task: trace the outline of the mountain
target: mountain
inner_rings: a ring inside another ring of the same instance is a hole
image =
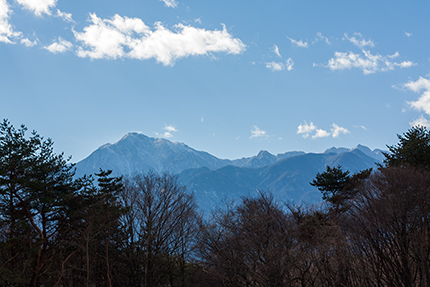
[[[240,167],[258,168],[272,164],[279,160],[301,154],[305,152],[288,152],[283,154],[273,155],[266,151],[262,151],[256,156],[234,160],[220,159],[205,152],[195,150],[183,143],[173,142],[165,139],[148,137],[141,133],[133,132],[127,134],[117,142],[113,144],[108,143],[100,147],[89,156],[76,164],[77,171],[76,176],[98,172],[100,168],[113,170],[115,175],[131,175],[153,171],[159,173],[166,172],[176,174],[188,169],[206,167],[212,170],[216,169],[229,165]]]
[[[279,199],[283,201],[292,201],[298,203],[314,204],[322,200],[320,192],[314,187],[309,184],[314,178],[316,174],[325,170],[327,165],[332,166],[341,165],[344,169],[353,172],[373,167],[377,161],[374,157],[370,157],[357,149],[339,153],[325,153],[319,154],[311,153],[290,157],[279,161],[271,165],[259,168],[245,168],[229,166],[214,170],[206,168],[202,168],[184,171],[178,175],[179,181],[186,185],[189,190],[195,193],[199,203],[203,210],[210,210],[217,203],[238,199],[242,196],[251,196],[259,190],[270,191]]]
[[[99,168],[113,170],[115,175],[131,175],[153,171],[158,173],[167,172],[175,174],[180,172],[186,169],[202,167],[207,167],[211,169],[216,169],[222,167],[231,163],[231,161],[219,159],[206,152],[197,151],[182,143],[174,142],[164,139],[147,137],[143,134],[134,132],[127,134],[115,144],[106,144],[100,147],[89,156],[76,164],[77,176],[98,172]]]
[[[282,159],[305,154],[304,152],[300,151],[294,151],[276,155],[276,156],[268,152],[269,151],[262,150],[255,156],[247,158],[243,158],[231,161],[231,165],[237,166],[240,167],[257,168],[269,165],[274,163]]]
[[[270,190],[279,200],[312,203],[321,202],[321,193],[314,187],[310,186],[309,182],[315,178],[316,173],[324,171],[326,166],[335,166],[340,165],[346,170],[354,172],[372,167],[383,160],[382,150],[370,150],[367,146],[359,145],[351,149],[331,147],[323,153],[307,153],[300,151],[295,151],[274,155],[266,151],[261,151],[255,156],[233,160],[220,159],[206,152],[195,150],[185,144],[157,138],[148,137],[140,133],[128,133],[115,144],[106,144],[100,147],[89,156],[76,164],[76,176],[98,172],[100,168],[113,170],[115,175],[133,175],[150,171],[161,173],[166,172],[178,175],[178,180],[194,193],[200,206],[204,210],[209,210],[226,200],[238,199],[242,196],[252,195],[259,190]]]

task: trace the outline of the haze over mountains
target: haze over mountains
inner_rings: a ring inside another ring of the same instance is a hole
[[[178,175],[179,181],[187,186],[188,190],[194,192],[200,206],[204,210],[208,210],[225,200],[238,199],[242,196],[252,195],[259,190],[270,190],[279,200],[299,202],[314,203],[321,200],[320,192],[309,184],[318,172],[325,170],[325,166],[341,165],[344,169],[353,172],[369,168],[382,161],[384,157],[379,149],[371,151],[367,146],[359,145],[352,149],[331,147],[323,153],[307,153],[300,151],[295,151],[274,155],[266,151],[260,151],[256,156],[234,160],[220,159],[206,152],[195,150],[185,144],[158,138],[151,138],[139,133],[128,133],[115,144],[106,144],[102,146],[76,165],[76,176],[98,172],[100,168],[113,170],[114,174],[130,176],[151,171],[159,173],[167,172]]]

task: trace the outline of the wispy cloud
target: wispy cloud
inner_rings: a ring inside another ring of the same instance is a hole
[[[176,8],[178,4],[179,3],[175,0],[159,0],[163,2],[164,2],[165,6],[169,7],[170,8]]]
[[[412,33],[405,32],[405,34],[409,39],[412,35]]]
[[[165,125],[164,129],[169,132],[177,132],[177,130],[174,126],[170,125]]]
[[[407,68],[417,65],[417,64],[411,61],[404,61],[400,63],[395,63],[393,64],[401,68]]]
[[[359,129],[367,130],[367,128],[365,126],[361,125],[357,125],[353,126],[354,128]]]
[[[416,110],[425,112],[428,115],[430,115],[430,79],[426,79],[426,78],[421,77],[416,81],[411,81],[403,85],[406,88],[416,93],[417,93],[421,94],[418,100],[408,102],[409,105]]]
[[[14,31],[14,29],[10,23],[9,24],[10,15],[12,12],[8,3],[6,0],[0,0],[0,43],[2,42],[11,44],[14,43],[14,38],[18,38],[22,36],[21,32]]]
[[[329,137],[330,135],[331,134],[327,131],[322,129],[316,129],[315,133],[316,134],[312,135],[312,139],[316,139],[320,138]]]
[[[41,17],[45,14],[51,16],[59,17],[61,18],[66,22],[70,22],[74,23],[74,21],[72,17],[72,14],[70,13],[63,12],[58,9],[57,8],[54,14],[52,10],[56,7],[58,0],[16,0],[23,8],[30,11],[36,15],[36,16]]]
[[[297,134],[302,134],[303,138],[305,138],[309,137],[310,134],[314,132],[317,128],[312,121],[309,125],[305,120],[305,123],[298,126]]]
[[[332,137],[336,138],[339,137],[340,134],[346,134],[351,132],[345,128],[339,126],[333,123],[332,126],[331,133]]]
[[[371,74],[377,72],[383,72],[393,70],[397,67],[402,68],[408,68],[416,65],[417,64],[410,61],[397,62],[391,61],[399,56],[398,52],[392,55],[384,56],[377,54],[373,55],[368,51],[363,50],[361,54],[357,54],[353,52],[335,52],[335,56],[329,60],[327,64],[323,65],[333,71],[338,70],[343,70],[348,69],[357,68],[362,70],[364,74]]]
[[[52,15],[51,8],[55,7],[57,3],[57,0],[15,0],[20,4],[26,9],[32,12],[37,16],[42,16],[42,14]]]
[[[82,43],[77,52],[78,57],[87,57],[93,59],[105,59],[128,58],[143,60],[153,58],[165,65],[173,65],[177,59],[191,56],[204,55],[211,55],[211,53],[222,52],[229,54],[239,54],[243,52],[246,47],[241,40],[235,38],[227,31],[225,26],[220,30],[216,30],[210,31],[180,24],[174,26],[175,32],[166,28],[160,23],[156,23],[153,31],[140,18],[129,18],[116,15],[111,19],[101,19],[94,14],[90,14],[90,19],[91,25],[84,28],[83,32],[73,31],[77,41]]]
[[[255,138],[267,138],[268,136],[266,132],[267,131],[262,130],[257,126],[254,125],[252,131],[251,129],[251,134],[250,139]]]
[[[307,138],[311,136],[312,139],[316,139],[321,138],[332,136],[333,138],[337,138],[341,134],[346,134],[350,132],[350,131],[333,123],[330,132],[326,130],[317,128],[317,126],[312,122],[311,121],[309,125],[305,120],[305,123],[299,125],[297,130],[297,134],[301,134],[303,138]]]
[[[72,17],[72,14],[70,13],[63,12],[58,9],[57,10],[56,17],[58,17],[62,18],[65,22],[69,22],[74,23],[74,21]]]
[[[270,69],[273,71],[282,71],[284,70],[291,71],[293,68],[294,63],[292,59],[290,58],[288,59],[287,59],[285,63],[281,62],[276,62],[274,61],[266,63],[266,68]]]
[[[24,38],[20,40],[20,43],[26,46],[27,47],[32,47],[37,45],[39,41],[38,39],[37,39],[33,41],[32,41],[27,38]]]
[[[287,37],[291,42],[294,45],[298,47],[304,48],[308,48],[308,42],[304,42],[301,38],[301,40],[296,40],[287,36]]]
[[[329,41],[328,37],[324,36],[323,36],[321,32],[318,32],[315,39],[314,43],[317,42],[322,41],[329,45],[333,44]]]
[[[284,70],[284,64],[281,62],[275,62],[274,61],[266,63],[266,68],[271,69],[273,71],[280,71]]]
[[[50,45],[49,46],[45,46],[44,49],[48,50],[50,52],[55,54],[59,53],[63,53],[69,50],[73,47],[73,44],[70,42],[65,40],[60,37]]]
[[[356,53],[351,51],[347,52],[340,52],[336,51],[333,58],[329,59],[327,63],[322,65],[314,64],[314,66],[322,66],[334,71],[339,70],[351,69],[356,68],[362,70],[364,74],[370,74],[378,72],[383,72],[393,70],[396,68],[409,68],[418,64],[411,61],[403,61],[397,62],[393,60],[400,56],[399,51],[391,55],[383,56],[379,54],[373,54],[368,50],[363,49],[366,47],[374,47],[375,45],[372,39],[364,39],[361,33],[354,33],[352,37],[345,33],[343,40],[347,40],[360,49],[362,53]]]
[[[350,42],[361,49],[368,46],[369,47],[374,47],[375,45],[372,39],[365,40],[363,37],[361,33],[354,33],[352,37],[349,37],[347,33],[344,34],[344,39],[348,40]]]
[[[162,129],[166,131],[165,132],[160,134],[161,133],[155,133],[157,136],[165,138],[172,138],[174,133],[179,131],[172,125],[164,125],[166,126]]]
[[[275,44],[273,48],[273,51],[277,56],[282,58],[281,54],[280,54],[278,46]]]
[[[412,127],[422,126],[423,127],[430,127],[430,120],[426,118],[422,115],[420,115],[420,117],[409,123]]]

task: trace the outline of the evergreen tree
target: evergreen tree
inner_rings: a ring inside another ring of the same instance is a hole
[[[426,168],[426,169],[430,168],[430,133],[428,129],[419,125],[418,127],[413,127],[402,135],[398,135],[399,143],[395,145],[387,146],[390,152],[385,152],[383,153],[386,158],[384,161],[387,167],[395,167],[407,165],[418,167]]]
[[[27,237],[23,234],[28,227],[22,212],[22,204],[18,198],[26,184],[28,171],[31,166],[31,159],[37,147],[39,140],[38,136],[34,134],[28,139],[24,137],[27,130],[25,126],[15,129],[8,120],[4,120],[0,127],[0,215],[2,226],[2,230],[4,230],[1,246],[0,271],[0,284],[12,284],[22,282],[20,270],[25,269],[28,262],[20,257],[21,252],[24,251],[23,242]]]
[[[361,171],[351,175],[349,171],[343,171],[341,166],[339,165],[335,167],[326,166],[326,171],[321,173],[317,173],[316,177],[310,184],[317,187],[322,193],[323,199],[332,204],[335,208],[336,214],[348,208],[347,203],[351,199],[356,195],[357,189],[361,182],[369,177],[372,171],[372,168]]]
[[[340,165],[336,166],[338,167],[333,167],[327,166],[326,171],[321,173],[317,173],[316,177],[310,184],[317,187],[322,193],[323,199],[335,205],[340,203],[342,199],[342,191],[345,185],[350,177],[350,171],[343,171]]]
[[[65,208],[69,199],[73,197],[78,188],[73,178],[73,166],[67,163],[62,154],[56,155],[53,150],[53,142],[49,139],[45,140],[34,131],[28,139],[25,135],[27,128],[23,126],[16,130],[9,121],[4,120],[0,127],[0,206],[0,217],[4,219],[3,226],[8,232],[7,238],[2,244],[9,249],[9,256],[3,251],[0,266],[4,269],[2,274],[14,274],[5,278],[0,279],[6,284],[25,283],[31,286],[38,286],[41,277],[45,274],[52,257],[53,247],[63,240],[61,231],[66,222]]]

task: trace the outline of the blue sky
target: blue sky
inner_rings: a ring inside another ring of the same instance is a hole
[[[413,125],[430,125],[430,1],[266,1],[126,0],[120,1],[100,0],[0,0],[0,78],[1,116],[10,120],[16,126],[23,124],[54,140],[56,150],[72,156],[72,161],[79,161],[103,144],[117,142],[126,132],[139,131],[151,137],[164,137],[213,154],[219,157],[231,159],[254,155],[263,149],[275,154],[293,150],[320,152],[332,146],[353,147],[361,143],[373,149],[397,143],[396,135],[404,132]]]

